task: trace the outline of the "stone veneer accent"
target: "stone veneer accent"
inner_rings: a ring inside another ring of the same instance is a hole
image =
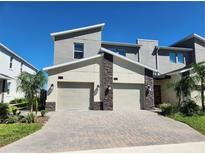
[[[46,109],[48,109],[48,111],[55,111],[56,109],[56,102],[46,102]]]
[[[145,69],[145,96],[144,109],[149,109],[147,110],[152,109],[154,108],[154,83],[153,76],[153,72],[147,69]],[[148,92],[148,85],[151,89],[152,90]]]
[[[102,107],[103,102],[93,102],[90,104],[90,108],[88,109],[93,110],[103,110],[103,105]]]
[[[105,53],[104,54],[103,64],[102,71],[102,85],[104,90],[103,103],[103,110],[113,110],[113,55]],[[108,85],[112,86],[111,87],[111,90],[108,90]]]

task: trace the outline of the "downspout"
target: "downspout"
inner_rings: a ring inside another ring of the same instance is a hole
[[[158,59],[158,55],[159,47],[156,47],[156,66],[157,74],[158,76],[159,68]]]
[[[4,96],[5,88],[6,80],[3,80],[2,89],[2,95],[1,102],[4,103]]]

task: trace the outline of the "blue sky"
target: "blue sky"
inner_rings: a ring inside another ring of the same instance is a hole
[[[113,41],[135,43],[137,38],[152,39],[158,39],[161,45],[169,45],[182,38],[192,33],[196,33],[202,36],[205,36],[205,2],[0,2],[0,42],[4,44],[38,68],[40,69],[46,66],[49,66],[53,64],[53,43],[50,36],[51,32],[61,31],[104,22],[106,23],[103,33],[103,41]]]

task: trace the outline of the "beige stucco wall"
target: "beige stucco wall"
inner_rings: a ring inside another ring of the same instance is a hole
[[[177,99],[176,94],[172,87],[169,87],[170,83],[174,83],[172,82],[177,81],[181,78],[180,75],[173,75],[172,74],[171,79],[157,80],[154,81],[155,86],[156,85],[160,85],[161,89],[161,99],[162,103],[171,103],[176,104],[178,101],[178,97]]]
[[[78,64],[73,64],[69,66],[60,68],[61,69],[56,69],[47,73],[49,74],[48,78],[48,89],[53,83],[54,87],[51,93],[49,95],[48,93],[47,101],[50,102],[57,102],[57,95],[58,91],[57,82],[81,82],[94,83],[94,91],[96,92],[97,85],[100,85],[100,67],[102,64],[102,57],[98,57],[98,58],[83,62],[77,63]],[[100,92],[98,89],[98,91],[94,96],[94,101],[100,101]],[[58,76],[63,76],[63,79],[58,79]]]
[[[54,85],[53,89],[50,94],[48,91],[47,103],[48,102],[59,102],[57,101],[58,95],[58,87],[57,83],[60,82],[80,82],[93,83],[94,85],[94,101],[97,102],[102,100],[103,91],[101,88],[100,81],[102,81],[102,72],[101,72],[103,57],[99,57],[97,58],[82,62],[73,64],[68,66],[55,69],[51,71],[48,71],[48,89],[52,84]],[[113,66],[113,78],[118,76],[118,81],[114,80],[112,81],[115,83],[126,83],[143,85],[144,83],[144,68],[131,63],[116,57],[114,57],[113,60],[114,61]],[[63,79],[58,79],[58,76],[63,76]],[[97,85],[100,85],[100,88],[97,88]],[[58,104],[57,107],[58,109]]]
[[[113,82],[116,83],[131,83],[144,84],[144,68],[131,63],[127,61],[121,59],[117,57],[114,57],[113,60]],[[115,77],[119,78],[117,79],[119,80],[114,80]]]

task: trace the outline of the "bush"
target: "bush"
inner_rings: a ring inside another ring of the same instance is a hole
[[[16,104],[27,103],[27,100],[24,98],[17,98],[12,100],[8,103],[11,104]]]
[[[9,105],[6,103],[0,103],[0,120],[6,120],[4,119],[8,118],[9,112]]]
[[[11,108],[13,115],[16,115],[18,110],[19,109],[15,106],[11,106]]]
[[[21,123],[27,123],[27,119],[24,117],[19,120]]]
[[[40,112],[42,117],[46,116],[45,115],[48,111],[46,108],[45,110],[41,110]]]
[[[200,114],[200,108],[194,101],[189,99],[189,100],[184,101],[181,103],[180,110],[181,113],[188,116],[191,116],[195,114]]]
[[[32,113],[28,113],[26,117],[25,116],[27,123],[34,123],[35,121],[35,115],[31,112]]]
[[[18,116],[14,115],[12,115],[8,117],[8,120],[7,118],[5,123],[14,123],[18,122],[19,119]]]
[[[17,107],[18,108],[28,108],[28,104],[29,106],[27,99],[23,98],[21,98],[17,99],[11,100],[9,104],[13,104],[12,105]]]
[[[160,106],[159,106],[161,110],[161,114],[164,115],[169,115],[174,112],[175,108],[175,106],[171,104],[167,103],[162,103],[164,104],[160,104]]]

